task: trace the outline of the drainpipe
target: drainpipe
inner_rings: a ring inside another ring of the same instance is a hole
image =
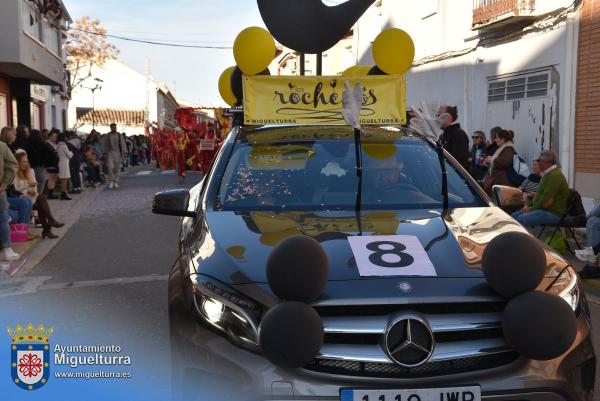
[[[565,104],[568,111],[566,118],[562,119],[561,128],[562,135],[566,139],[560,143],[561,150],[559,159],[563,167],[567,169],[567,177],[571,187],[575,187],[575,140],[576,118],[576,101],[577,79],[578,57],[579,21],[580,10],[569,14],[566,23],[566,38],[565,77],[564,82]]]

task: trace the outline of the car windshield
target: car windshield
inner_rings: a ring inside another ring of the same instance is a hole
[[[356,169],[355,143],[352,129],[345,127],[281,127],[277,128],[242,131],[238,136],[223,176],[218,193],[217,209],[224,210],[355,210],[359,178]],[[407,209],[442,209],[443,201],[440,164],[436,150],[425,140],[399,129],[391,128],[363,129],[361,136],[363,179],[361,197],[361,210]],[[485,205],[484,201],[446,159],[450,207],[472,207]]]

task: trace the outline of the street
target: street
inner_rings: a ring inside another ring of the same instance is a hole
[[[51,338],[51,344],[112,344],[120,346],[132,357],[131,371],[135,371],[134,380],[142,382],[152,380],[152,393],[165,395],[170,391],[169,348],[168,336],[166,275],[177,254],[176,243],[179,219],[151,214],[152,197],[155,192],[165,189],[178,187],[176,174],[154,172],[124,175],[120,190],[107,190],[92,194],[94,198],[80,218],[43,261],[24,278],[21,289],[30,286],[26,293],[11,295],[16,289],[0,289],[0,313],[10,312],[12,317],[22,316],[25,320],[53,325],[56,334]],[[192,173],[188,179],[189,186],[198,181],[200,176]]]

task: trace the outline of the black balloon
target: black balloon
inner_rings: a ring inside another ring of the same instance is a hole
[[[267,261],[267,280],[273,291],[280,298],[287,301],[297,301],[310,303],[319,298],[327,285],[329,265],[327,256],[321,245],[311,237],[305,236],[295,236],[287,238],[278,244],[272,251]]]
[[[322,0],[258,0],[258,6],[263,20],[268,29],[278,42],[289,48],[302,53],[316,54],[324,51],[332,47],[344,37],[375,0],[350,0],[336,6],[328,6],[322,3]]]
[[[577,320],[573,311],[568,303],[557,295],[541,292],[532,291],[521,295],[510,301],[503,312],[503,329],[505,337],[509,345],[522,355],[535,360],[550,360],[558,357],[567,351],[574,342],[577,331]]]
[[[498,293],[507,299],[537,288],[544,276],[546,269],[546,257],[545,252],[538,240],[527,234],[519,232],[506,232],[495,237],[485,248],[482,258],[482,271],[489,285]]]
[[[324,333],[322,322],[319,315],[311,306],[298,302],[285,302],[277,305],[267,312],[260,323],[258,335],[259,344],[262,352],[267,359],[276,365],[288,368],[299,368],[304,366],[314,359],[323,345]]]
[[[238,101],[237,105],[241,105],[243,100],[243,73],[240,68],[236,66],[231,75],[231,87],[233,92],[235,96]],[[268,68],[257,75],[271,75]]]
[[[369,70],[367,75],[387,75],[387,74],[376,66],[374,66]]]

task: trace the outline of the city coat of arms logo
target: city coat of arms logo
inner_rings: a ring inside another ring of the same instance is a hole
[[[36,327],[30,323],[26,326],[17,325],[13,331],[13,328],[8,328],[8,333],[11,338],[11,374],[13,383],[26,390],[35,390],[47,383],[50,375],[50,346],[48,340],[54,331],[53,328],[46,328],[43,324]]]

